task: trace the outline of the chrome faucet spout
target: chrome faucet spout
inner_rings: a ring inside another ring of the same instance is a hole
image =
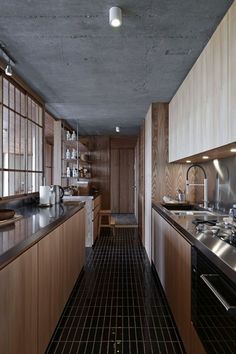
[[[188,169],[186,175],[186,195],[188,195],[189,191],[189,187],[192,186],[203,186],[204,190],[204,208],[207,208],[208,206],[208,182],[206,172],[202,166],[198,164],[192,164]],[[204,182],[203,184],[195,183],[191,183],[190,185],[188,178],[189,172],[193,167],[197,167],[201,169],[203,171],[204,175]]]

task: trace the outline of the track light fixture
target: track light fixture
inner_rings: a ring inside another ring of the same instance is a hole
[[[12,76],[13,74],[12,67],[10,63],[10,60],[5,69],[5,74],[8,76]]]
[[[120,8],[118,7],[111,7],[109,11],[109,24],[113,27],[120,27],[122,23],[122,12]]]
[[[8,76],[12,76],[13,74],[12,65],[13,67],[16,63],[16,62],[13,58],[9,53],[7,49],[6,50],[6,45],[2,42],[0,40],[0,55],[3,59],[6,63],[7,62],[5,70],[5,74]]]

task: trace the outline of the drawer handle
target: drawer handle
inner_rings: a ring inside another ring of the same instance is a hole
[[[229,315],[230,314],[236,314],[236,306],[230,305],[224,297],[222,296],[211,282],[210,279],[212,279],[218,277],[219,279],[219,275],[217,274],[201,274],[200,277],[211,291],[214,295],[220,302],[223,306]],[[229,286],[228,283],[227,285]]]

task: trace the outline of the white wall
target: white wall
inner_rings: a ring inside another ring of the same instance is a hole
[[[151,105],[146,116],[145,121],[145,190],[145,245],[146,251],[148,255],[150,262],[151,260],[151,236],[152,226],[151,228],[152,220],[151,214],[152,212],[152,105]]]

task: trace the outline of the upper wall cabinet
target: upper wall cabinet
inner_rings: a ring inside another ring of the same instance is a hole
[[[236,2],[234,2],[230,9],[228,14],[229,32],[229,68],[229,81],[228,79],[229,85],[229,121],[230,125],[229,127],[231,135],[230,136],[231,141],[235,141],[236,139]]]
[[[236,131],[232,132],[232,115],[229,114],[228,104],[229,96],[229,66],[231,66],[231,76],[235,78],[236,70],[236,43],[235,38],[232,38],[232,43],[234,54],[234,59],[231,65],[229,59],[229,14],[227,14],[222,21],[198,59],[170,103],[169,112],[169,161],[172,162],[230,143],[235,140]],[[232,36],[236,34],[236,11],[234,5],[234,18],[232,18]],[[232,102],[233,100],[233,92],[236,93],[236,83],[233,79],[232,94]],[[236,102],[234,105],[234,112],[236,112]]]

